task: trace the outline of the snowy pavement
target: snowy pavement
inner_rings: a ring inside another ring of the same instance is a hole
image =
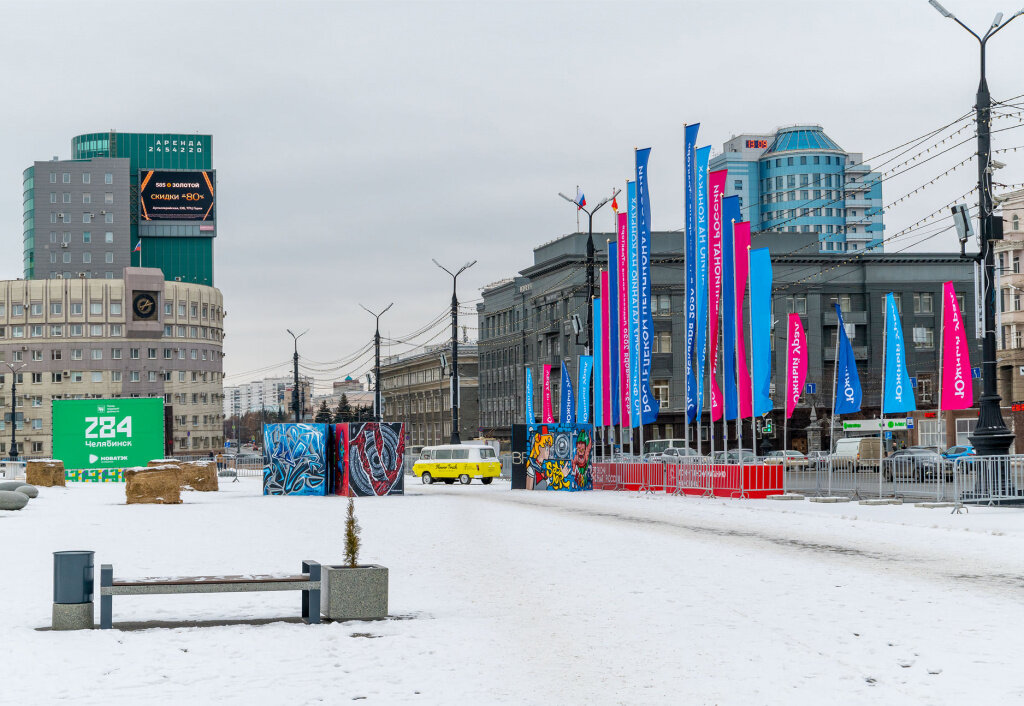
[[[362,561],[389,566],[391,620],[308,626],[293,622],[58,633],[49,632],[53,550],[94,549],[97,565],[113,563],[116,576],[294,573],[304,558],[333,564],[341,561],[345,500],[340,498],[262,497],[257,479],[224,484],[220,493],[183,493],[184,506],[124,506],[124,485],[76,483],[66,488],[46,488],[20,513],[0,513],[1,703],[168,704],[446,703],[627,704],[1014,703],[1024,699],[1024,630],[1024,509],[973,508],[966,516],[939,509],[665,497],[610,492],[566,493],[510,491],[508,484],[428,487],[410,483],[406,497],[356,499],[363,540]],[[127,622],[293,618],[299,614],[298,592],[114,598],[114,625]]]

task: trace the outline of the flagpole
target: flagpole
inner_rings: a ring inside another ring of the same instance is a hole
[[[740,381],[741,373],[740,368],[739,349],[741,344],[742,328],[742,307],[745,292],[745,288],[736,294],[737,314],[734,321],[735,345],[734,343],[736,383],[737,411],[736,427],[737,431],[737,450],[741,457],[743,448],[742,441],[742,403],[740,397]],[[736,241],[735,228],[736,219],[733,219],[733,235],[734,291],[736,281],[735,272],[737,259],[735,245]]]
[[[748,317],[750,325],[750,339],[751,353],[750,357],[751,377],[751,399],[752,405],[751,409],[752,445],[752,453],[755,459],[757,455],[756,448],[756,429],[755,425],[756,405],[755,401],[756,391],[756,385],[754,377],[754,362],[755,358],[753,348],[754,336],[752,310]],[[751,249],[749,245],[747,246],[748,274],[748,282],[750,275]],[[750,304],[752,308],[753,292],[751,287],[751,300]],[[741,476],[741,491],[742,489],[742,474]]]
[[[885,433],[884,428],[885,410],[884,406],[885,400],[886,355],[888,320],[888,308],[886,296],[883,294],[883,316],[882,367],[881,382],[880,417],[883,423],[883,427],[880,431],[880,457],[881,459],[881,448],[885,443]],[[882,468],[880,459],[879,471],[879,498],[882,494]],[[893,493],[895,497],[896,485],[894,468],[893,477]]]
[[[709,444],[711,456],[714,459],[715,451],[715,444],[713,414],[713,403],[712,399],[714,382],[713,375],[713,361],[710,355],[711,342],[706,334],[705,339],[707,351],[703,356],[706,360],[707,376],[708,383],[706,389],[708,393],[709,423]],[[712,255],[709,251],[708,263],[709,269],[707,279],[707,307],[708,315],[705,323],[708,335],[710,333],[712,317]],[[726,460],[723,454],[723,462]]]
[[[943,450],[941,447],[946,445],[947,439],[944,430],[942,415],[942,395],[943,373],[944,330],[945,318],[944,314],[946,298],[945,286],[943,287],[942,300],[940,311],[940,342],[938,364],[938,378],[937,416],[939,428],[939,446],[937,450],[940,456]]]
[[[792,394],[791,383],[791,373],[792,363],[789,357],[792,355],[791,348],[791,328],[787,313],[786,327],[787,331],[786,359],[786,394],[784,410],[783,449],[783,464],[785,464],[787,445],[788,424],[790,400]]]
[[[831,496],[831,489],[832,471],[835,443],[834,434],[836,411],[838,360],[840,333],[839,329],[842,325],[841,316],[841,308],[837,312],[837,323],[834,368],[833,393],[833,403],[832,412],[830,415],[830,435],[829,439],[830,447],[828,459],[828,495]]]

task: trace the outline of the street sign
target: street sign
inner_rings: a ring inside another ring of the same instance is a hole
[[[906,427],[909,431],[910,430],[914,429],[914,421],[913,417],[907,417],[906,420]]]
[[[54,457],[63,461],[66,469],[98,469],[143,466],[153,459],[163,458],[164,452],[164,415],[162,398],[126,398],[118,399],[53,400],[53,429]]]
[[[806,383],[806,393],[809,394],[815,394],[816,392],[816,383]]]
[[[981,379],[981,367],[971,367],[971,375],[973,379]]]
[[[918,378],[914,376],[910,376],[911,388],[916,389],[918,385]]]
[[[883,430],[891,431],[894,430],[904,430],[908,428],[908,419],[871,419],[867,420],[843,421],[843,431],[858,431],[873,432]],[[912,420],[909,428],[912,428]]]
[[[888,431],[886,432],[885,433],[885,437],[888,441],[888,439],[892,439],[892,432]]]

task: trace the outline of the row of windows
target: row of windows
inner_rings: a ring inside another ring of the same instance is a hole
[[[71,371],[66,374],[62,372],[50,372],[50,382],[59,384],[65,381],[76,383],[88,382],[95,383],[102,383],[106,381],[109,374],[109,382],[142,382],[144,377],[147,382],[172,382],[173,371]],[[31,384],[39,384],[43,382],[44,372],[31,372],[30,377]],[[202,373],[202,380],[196,378],[197,373],[192,371],[192,382],[207,382],[207,373]],[[178,382],[187,382],[186,371],[178,371]],[[25,373],[15,373],[16,384],[23,384]],[[0,374],[0,384],[5,376]]]
[[[67,324],[35,324],[33,325],[0,325],[0,339],[8,337],[14,339],[29,338],[59,338],[65,336],[65,327],[69,337],[103,337],[107,335],[113,338],[123,337],[124,329],[122,324]],[[175,325],[167,324],[164,328],[164,337],[171,337],[216,340],[220,338],[219,328]]]
[[[64,251],[61,255],[61,262],[64,264],[72,264],[72,253]],[[92,253],[87,251],[82,253],[81,260],[82,264],[92,264]],[[107,264],[114,264],[114,252],[104,252],[104,262]],[[54,251],[49,253],[49,259],[51,264],[56,264],[58,261],[57,257],[58,253]]]
[[[60,243],[70,244],[73,233],[65,231],[61,233]],[[83,244],[90,244],[92,241],[92,235],[91,231],[82,231],[82,240]],[[108,231],[104,233],[104,242],[110,244],[114,243],[114,236],[113,232]],[[50,243],[56,244],[58,241],[58,235],[56,231],[50,231]]]
[[[843,166],[845,162],[845,158],[840,156],[824,155],[802,155],[798,157],[778,158],[774,158],[774,167],[779,168],[783,166],[783,161],[785,161],[785,166],[796,166],[798,161],[799,165],[820,164]],[[772,165],[772,159],[768,159],[761,162],[761,168],[762,174],[766,174]]]
[[[110,205],[114,203],[114,196],[113,192],[104,192],[104,199],[103,204]],[[72,194],[69,192],[62,192],[61,202],[65,204],[72,204]],[[87,192],[82,194],[82,204],[92,204],[92,194]],[[58,203],[58,196],[57,192],[50,192],[49,196],[50,203],[54,204]]]
[[[163,360],[186,360],[186,352],[190,360],[214,360],[217,351],[207,349],[163,348]],[[21,362],[25,360],[25,352],[29,353],[31,361],[43,361],[44,357],[42,349],[34,349],[30,351],[17,350],[13,351],[12,362]],[[104,348],[93,348],[88,351],[91,360],[103,360]],[[54,361],[62,360],[66,351],[62,349],[51,349],[49,358]],[[83,360],[84,349],[80,348],[70,349],[70,360]],[[128,359],[142,359],[142,348],[129,348]],[[153,360],[158,359],[159,348],[146,348],[146,359]],[[112,348],[110,352],[111,358],[117,360],[122,359],[122,348]],[[0,351],[0,363],[5,356]],[[2,382],[2,375],[0,375],[0,382]]]
[[[812,199],[817,200],[825,199],[831,202],[841,202],[843,198],[842,192],[816,189],[812,190],[808,189],[772,193],[766,193],[764,196],[764,203],[771,204],[792,201],[807,201]]]
[[[182,318],[189,317],[195,319],[217,318],[219,311],[219,307],[193,302],[178,301],[177,306],[177,315]],[[42,317],[44,311],[42,302],[32,302],[27,307],[22,303],[11,303],[11,318],[23,317],[27,311],[31,317]],[[123,305],[121,301],[111,301],[108,306],[108,312],[110,316],[121,316],[123,312]],[[74,316],[84,315],[84,303],[71,301],[69,305],[69,315]],[[103,302],[93,301],[89,303],[89,315],[104,315]],[[50,315],[63,315],[63,302],[50,302]],[[175,308],[173,302],[164,302],[164,315],[170,317],[174,315]],[[0,302],[0,318],[6,317],[6,304]],[[191,337],[200,337],[200,333],[191,333]],[[167,332],[169,327],[165,326],[165,335],[173,335]],[[205,330],[201,337],[207,338]],[[196,327],[192,327],[192,331],[196,331]]]
[[[91,173],[87,172],[81,173],[82,184],[91,184]],[[61,174],[61,182],[67,184],[71,184],[71,173],[66,172]],[[113,177],[112,173],[104,173],[104,184],[113,184]],[[52,171],[49,175],[49,183],[57,183],[57,173]]]
[[[480,336],[481,340],[502,336],[519,330],[521,315],[518,308],[484,317]],[[537,322],[534,326],[542,326],[550,322],[557,321],[567,314],[562,312],[568,310],[568,300],[559,302],[553,302],[539,306],[534,311],[534,315]],[[651,294],[651,311],[654,316],[665,316],[671,314],[671,294]]]
[[[71,214],[63,212],[59,213],[55,212],[50,212],[50,223],[55,224],[60,223],[67,224],[71,224]],[[91,224],[96,214],[91,212],[83,212],[81,216],[83,224]],[[108,211],[101,213],[104,223],[109,224],[114,224],[114,214]]]

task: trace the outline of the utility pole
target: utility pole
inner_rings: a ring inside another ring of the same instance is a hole
[[[359,306],[376,318],[376,324],[374,341],[375,347],[375,366],[374,370],[375,396],[374,410],[375,416],[375,421],[379,423],[382,419],[380,387],[380,345],[379,318],[393,306],[393,301],[379,313],[375,313],[362,304]]]
[[[458,370],[458,310],[457,287],[457,277],[468,268],[476,264],[476,260],[467,263],[454,273],[440,264],[436,259],[432,259],[435,265],[453,277],[453,289],[451,303],[452,329],[451,400],[452,412],[452,426],[450,440],[450,444],[461,444],[459,428],[459,412],[460,396]]]
[[[16,428],[16,385],[18,372],[26,366],[26,362],[16,366],[11,363],[4,363],[10,369],[12,377],[11,394],[11,437],[9,455],[11,461],[17,461],[17,448],[15,432]]]
[[[294,344],[293,367],[293,385],[292,404],[293,412],[295,417],[294,421],[298,424],[301,420],[299,382],[298,367],[299,355],[297,351],[297,340],[307,333],[309,329],[297,335],[289,329],[285,329],[293,338]]]
[[[1001,413],[997,384],[995,315],[996,301],[993,240],[996,219],[992,191],[991,130],[990,119],[991,99],[986,79],[986,47],[989,39],[1024,12],[1020,10],[1002,23],[1003,13],[997,13],[992,24],[982,37],[977,34],[935,0],[929,0],[930,4],[945,17],[952,19],[978,41],[980,50],[980,78],[976,98],[976,110],[980,247],[978,258],[982,264],[984,275],[983,311],[984,321],[983,360],[983,390],[978,421],[970,437],[977,454],[982,456],[1007,455],[1015,435],[1007,428]]]

